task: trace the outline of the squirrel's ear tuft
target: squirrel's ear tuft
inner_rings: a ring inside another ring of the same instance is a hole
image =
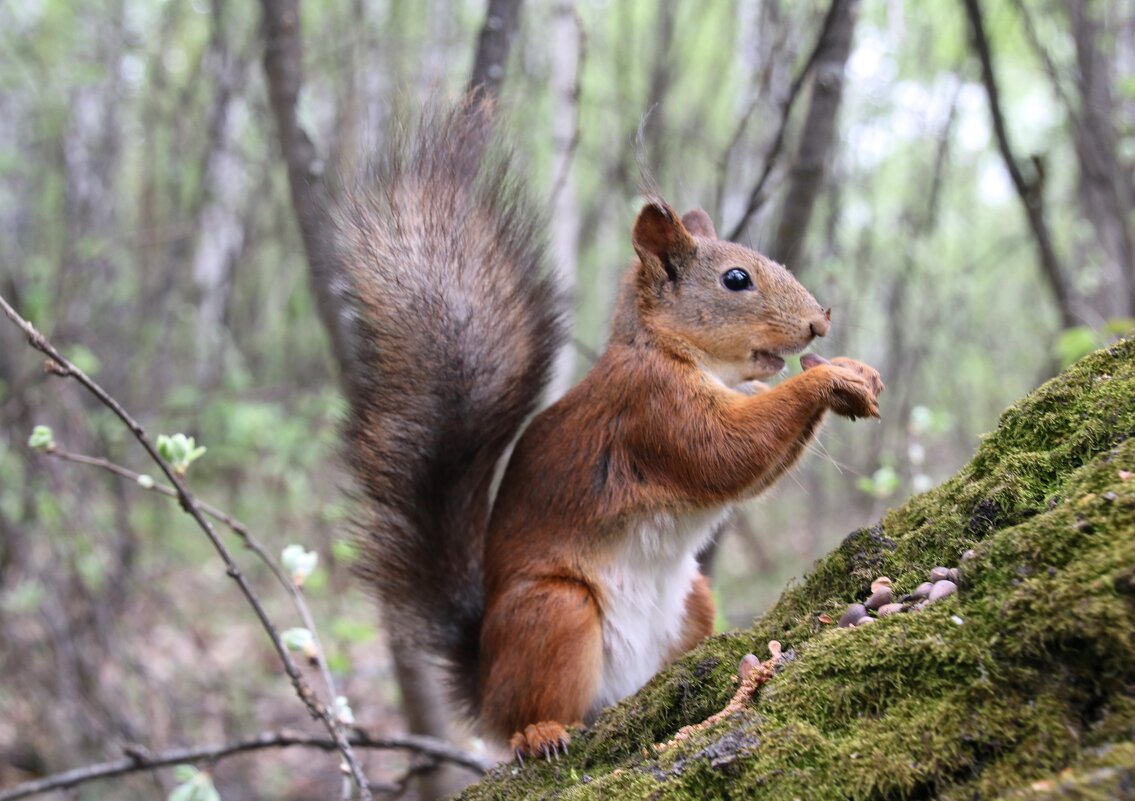
[[[700,208],[695,208],[688,211],[682,216],[681,221],[684,226],[691,235],[709,239],[717,239],[716,231],[713,223],[707,212]]]
[[[671,207],[660,199],[651,199],[641,210],[635,223],[632,236],[633,246],[643,265],[649,271],[664,271],[664,277],[673,282],[678,281],[680,264],[695,248],[692,237]]]

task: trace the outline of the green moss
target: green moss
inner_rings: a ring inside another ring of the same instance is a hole
[[[1128,340],[1087,357],[1003,414],[996,431],[985,438],[970,464],[948,482],[888,513],[877,526],[854,532],[749,630],[713,637],[577,737],[570,757],[554,764],[502,769],[465,792],[465,798],[840,798],[844,799],[1103,798],[1135,796],[1135,526],[1135,479],[1125,480],[1120,471],[1135,472],[1135,341]],[[956,565],[970,548],[975,554],[963,563],[964,585],[958,594],[916,614],[895,615],[863,629],[840,629],[820,623],[821,612],[837,618],[848,603],[865,598],[871,579],[886,573],[900,593],[912,590],[935,564]],[[761,655],[770,639],[779,639],[795,656],[761,692],[747,710],[659,755],[651,748],[681,727],[707,718],[733,695],[736,663],[748,650]]]

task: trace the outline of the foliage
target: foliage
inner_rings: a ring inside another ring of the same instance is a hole
[[[210,774],[187,765],[182,765],[175,768],[175,775],[180,783],[168,796],[168,801],[220,801],[220,796],[214,785]]]
[[[156,447],[160,456],[169,463],[174,472],[182,475],[186,474],[190,465],[199,458],[204,455],[207,449],[203,446],[197,446],[194,438],[178,433],[173,435],[159,435],[156,441]]]

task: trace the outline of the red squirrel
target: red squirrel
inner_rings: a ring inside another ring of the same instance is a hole
[[[771,388],[760,382],[784,370],[784,356],[800,352],[829,329],[830,314],[780,265],[743,246],[718,239],[709,216],[698,208],[680,217],[659,197],[648,197],[632,228],[633,261],[625,273],[607,348],[579,385],[531,420],[513,449],[493,501],[491,493],[496,465],[540,397],[553,355],[562,342],[561,300],[545,269],[544,234],[485,104],[467,101],[451,109],[428,108],[415,131],[400,135],[358,186],[345,190],[330,211],[337,246],[326,255],[345,276],[353,311],[348,323],[359,376],[348,389],[347,456],[373,514],[366,520],[362,570],[378,594],[396,641],[415,643],[445,661],[457,695],[490,734],[509,742],[517,755],[556,754],[570,742],[566,726],[592,721],[599,711],[640,688],[653,674],[713,632],[714,602],[695,558],[733,504],[761,492],[796,461],[829,410],[846,417],[877,417],[882,383],[875,369],[844,357],[817,364]]]

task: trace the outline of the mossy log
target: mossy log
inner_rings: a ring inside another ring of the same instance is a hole
[[[891,511],[874,527],[854,532],[749,630],[713,637],[575,737],[570,755],[550,763],[533,760],[521,770],[504,764],[463,794],[465,799],[854,799],[1135,798],[1135,433],[1135,340],[1129,339],[1085,358],[1004,413],[995,432],[984,439],[971,463],[942,485]],[[823,621],[839,618],[849,603],[866,599],[873,578],[888,575],[898,595],[915,589],[933,566],[962,564],[962,589],[922,611],[891,615],[870,626],[839,628]],[[741,711],[662,752],[654,745],[721,709],[735,692],[738,661],[749,651],[765,659],[769,640],[777,640],[793,656]]]

